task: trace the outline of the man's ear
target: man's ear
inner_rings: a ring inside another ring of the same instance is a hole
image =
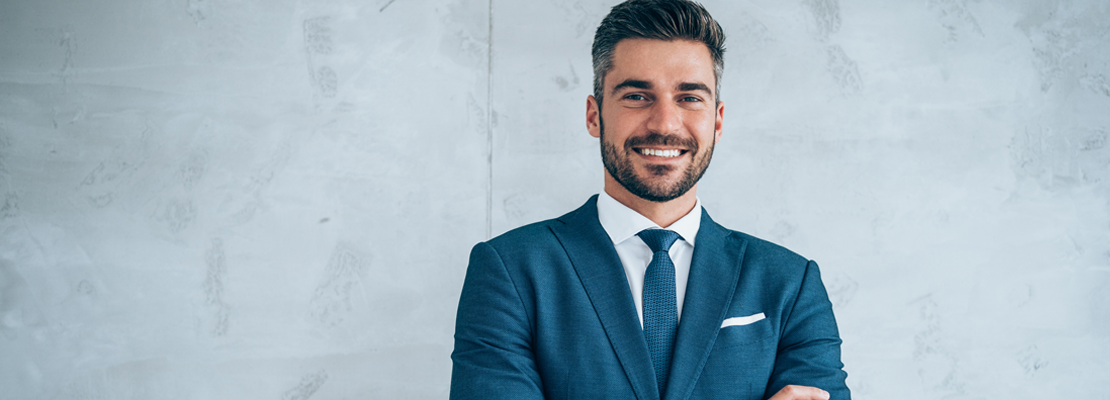
[[[589,95],[587,99],[586,122],[589,134],[596,138],[600,138],[601,134],[600,111],[600,105],[594,97],[593,95]]]
[[[723,131],[724,107],[724,101],[717,102],[716,115],[715,129],[714,136],[714,144],[718,143],[721,138]]]

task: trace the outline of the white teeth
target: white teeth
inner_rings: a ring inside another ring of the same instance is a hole
[[[676,157],[680,155],[680,150],[667,150],[645,149],[641,149],[640,152],[642,154],[652,156],[663,157],[667,158]]]

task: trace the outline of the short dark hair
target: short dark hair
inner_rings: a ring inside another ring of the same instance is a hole
[[[715,88],[714,99],[719,102],[720,82],[724,66],[724,47],[725,35],[722,29],[703,6],[695,2],[687,0],[628,0],[614,7],[602,21],[596,31],[592,49],[594,76],[594,96],[600,107],[603,97],[605,75],[612,69],[613,50],[621,40],[628,39],[687,40],[703,43],[707,46],[714,64]]]

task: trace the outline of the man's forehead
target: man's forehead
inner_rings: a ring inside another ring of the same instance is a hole
[[[614,87],[629,79],[647,82],[657,85],[665,83],[669,86],[684,83],[694,83],[709,84],[715,82],[714,65],[708,47],[703,43],[687,40],[629,39],[624,39],[615,46],[612,57],[612,68],[605,74],[606,86]],[[667,80],[673,82],[658,82],[661,80]]]
[[[714,65],[708,47],[703,43],[686,40],[624,39],[615,46],[612,59],[612,67],[606,74],[604,81],[609,93],[628,88],[649,89],[668,88],[683,91],[703,89],[712,95],[715,81]]]

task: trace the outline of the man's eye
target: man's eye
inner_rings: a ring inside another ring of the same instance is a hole
[[[687,102],[699,102],[702,100],[701,99],[696,97],[690,96],[683,98],[682,101]]]
[[[626,96],[626,99],[636,101],[642,101],[647,99],[643,96],[638,94],[633,94]]]

